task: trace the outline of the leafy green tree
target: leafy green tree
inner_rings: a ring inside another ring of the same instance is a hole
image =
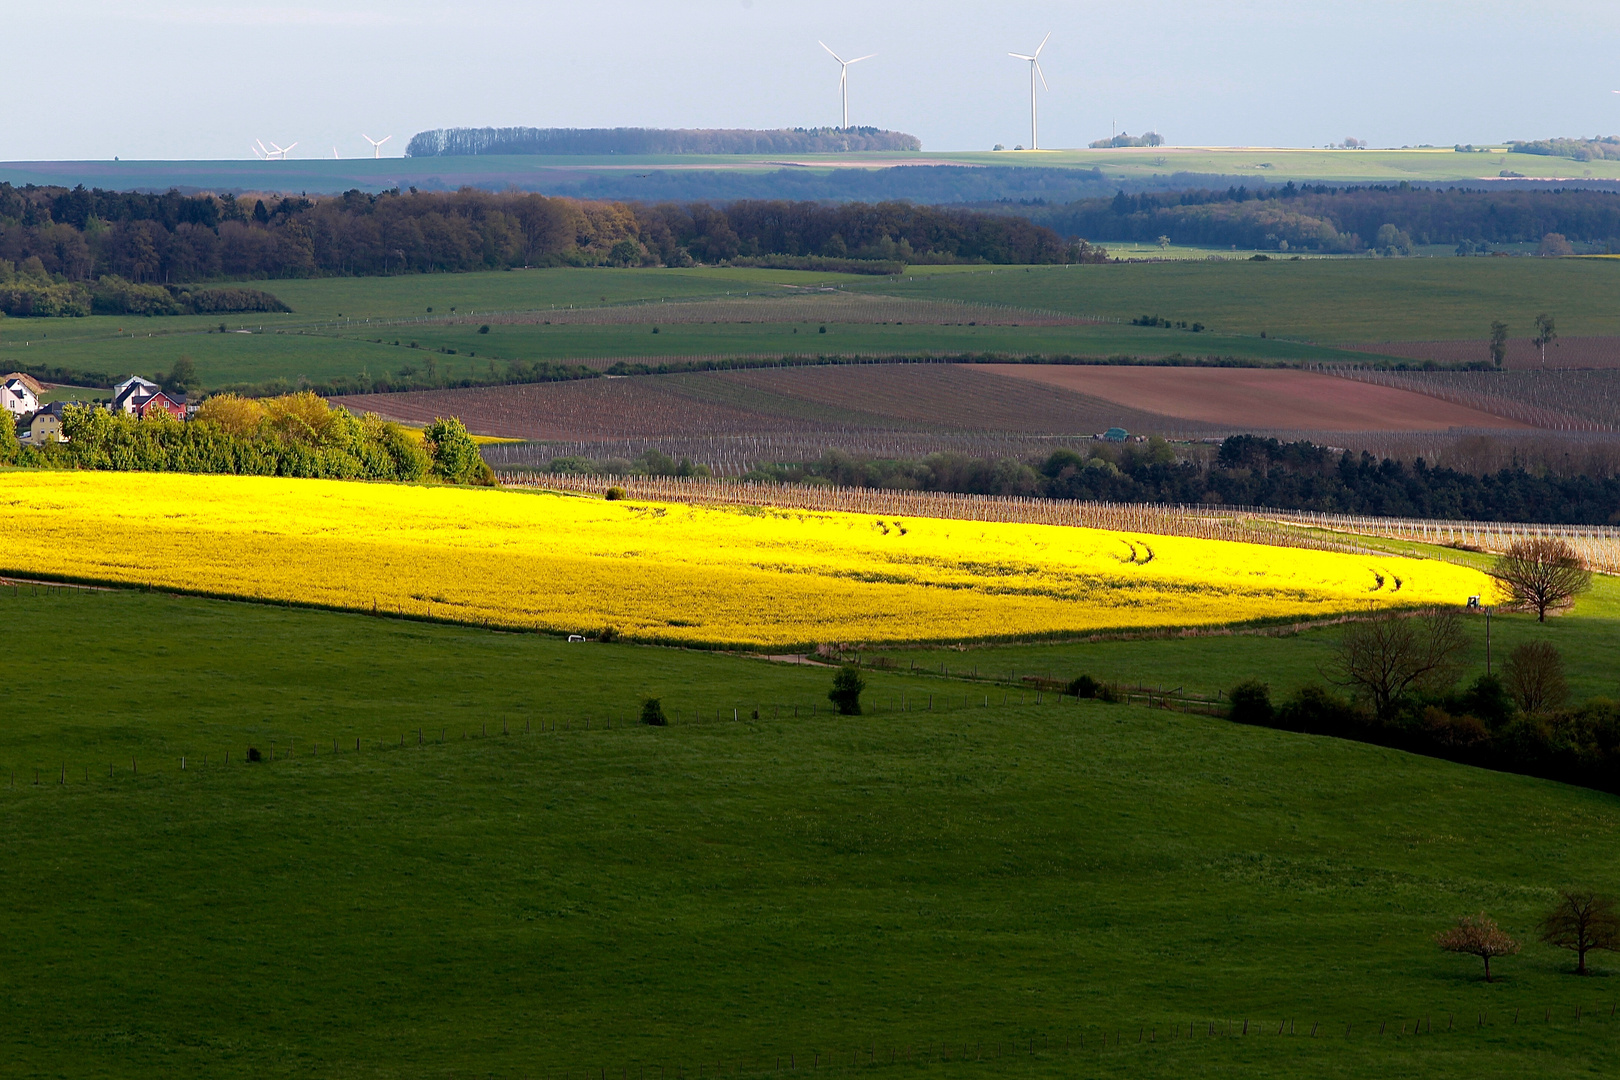
[[[21,451],[21,447],[13,420],[9,414],[0,415],[0,464],[9,465],[16,461]]]
[[[455,418],[439,418],[427,427],[423,435],[433,475],[454,483],[493,485],[493,472],[480,455],[477,444],[460,420]]]
[[[1491,325],[1490,350],[1492,359],[1496,367],[1500,368],[1504,365],[1508,336],[1508,325],[1501,321],[1494,321]]]
[[[861,715],[862,711],[859,699],[865,688],[865,683],[855,666],[841,666],[834,678],[833,686],[828,695],[841,715]]]
[[[1545,353],[1546,347],[1558,339],[1554,318],[1549,314],[1544,312],[1537,315],[1535,321],[1536,334],[1532,341],[1540,351],[1541,364],[1545,367]]]
[[[642,723],[651,726],[667,726],[668,720],[661,706],[661,700],[657,698],[648,698],[643,703],[640,718]]]
[[[182,355],[176,361],[170,372],[160,380],[163,389],[170,393],[189,394],[193,389],[200,388],[194,362],[188,355]]]
[[[1390,222],[1379,227],[1375,237],[1375,247],[1388,256],[1410,254],[1412,242],[1410,235]]]
[[[642,254],[641,247],[633,240],[625,238],[613,245],[609,253],[609,260],[614,264],[620,266],[630,266],[640,263]]]

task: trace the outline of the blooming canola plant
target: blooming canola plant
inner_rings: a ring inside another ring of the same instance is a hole
[[[1307,618],[1369,608],[1462,603],[1471,595],[1491,595],[1490,581],[1479,571],[1435,560],[1339,553],[1049,525],[880,517],[851,513],[607,500],[578,494],[277,478],[199,475],[92,472],[0,473],[0,572],[129,584],[551,632],[587,632],[610,626],[629,639],[699,645],[780,648],[824,642],[971,641],[1059,635],[1108,629],[1208,625],[1276,617]]]

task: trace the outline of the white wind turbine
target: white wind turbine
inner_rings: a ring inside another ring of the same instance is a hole
[[[1030,62],[1031,118],[1031,150],[1038,150],[1037,97],[1036,80],[1039,76],[1041,85],[1049,91],[1049,87],[1039,66],[1038,57],[1051,36],[1049,32],[1033,55],[1011,53],[1007,55]]]
[[[363,134],[363,138],[374,147],[374,159],[380,158],[380,146],[384,143],[390,140],[393,136],[387,136],[380,140],[372,140],[369,136]]]
[[[256,145],[255,153],[264,160],[286,160],[291,149],[296,146],[296,142],[284,148],[276,144],[272,141],[267,148],[262,140],[255,140]]]
[[[817,43],[841,64],[840,84],[843,110],[843,129],[849,129],[849,111],[848,102],[847,71],[848,67],[863,60],[872,58],[877,54],[871,54],[846,61],[822,42]]]

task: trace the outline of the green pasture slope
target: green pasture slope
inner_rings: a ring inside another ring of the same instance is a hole
[[[487,374],[489,361],[576,361],[724,355],[950,353],[997,353],[1016,356],[1235,356],[1252,362],[1366,359],[1337,345],[1456,337],[1484,341],[1494,319],[1507,321],[1514,336],[1529,336],[1536,313],[1551,312],[1564,336],[1620,334],[1620,259],[1435,259],[1169,262],[1060,267],[915,267],[901,278],[739,269],[553,269],[473,274],[264,282],[295,310],[292,314],[225,317],[26,319],[0,320],[0,365],[51,365],[116,374],[166,372],[181,355],[191,356],[205,386],[386,374],[427,365],[420,349],[456,349],[434,361],[447,377]],[[1206,324],[1205,334],[1117,324],[1060,328],[829,324],[824,336],[818,322],[698,324],[657,325],[657,300],[780,295],[788,288],[826,285],[899,297],[983,302],[1128,320],[1143,314]],[[642,305],[646,322],[611,326],[494,326],[487,336],[459,319],[482,312],[540,311],[567,306]]]
[[[881,293],[924,299],[976,300],[1120,318],[1153,313],[1172,320],[1201,321],[1216,334],[1281,337],[1330,345],[1442,339],[1488,339],[1493,320],[1507,321],[1513,337],[1530,337],[1537,313],[1552,313],[1562,336],[1620,335],[1620,259],[1450,258],[1218,260],[1022,268],[986,268],[970,273],[908,273],[900,282],[885,280],[857,287]]]
[[[825,713],[828,670],[705,653],[594,644],[155,593],[0,590],[15,677],[0,682],[0,887],[7,927],[0,939],[0,1050],[9,1076],[760,1076],[784,1069],[880,1076],[1569,1077],[1620,1070],[1619,963],[1599,956],[1596,978],[1576,979],[1567,956],[1533,942],[1532,921],[1559,885],[1620,889],[1620,801],[1607,795],[1356,744],[1070,699],[984,707],[982,688],[923,674],[873,675],[874,716],[834,719]],[[1458,915],[1486,908],[1527,945],[1484,985],[1476,961],[1439,953],[1429,936]],[[622,722],[643,695],[658,694],[684,721],[661,731]],[[275,761],[246,765],[242,752],[275,744]],[[1250,658],[1283,643],[1254,640]]]

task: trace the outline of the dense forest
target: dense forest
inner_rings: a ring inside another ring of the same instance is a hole
[[[1116,447],[1102,443],[1082,450],[1061,449],[1040,460],[981,459],[957,454],[939,454],[915,461],[863,460],[833,451],[814,462],[757,469],[750,478],[782,482],[822,482],[850,486],[1163,504],[1213,504],[1401,517],[1580,524],[1620,524],[1620,477],[1558,476],[1509,467],[1485,476],[1429,466],[1420,458],[1409,463],[1341,452],[1306,442],[1286,443],[1246,435],[1225,439],[1213,461],[1179,460],[1171,446],[1159,440]]]
[[[1476,252],[1491,244],[1538,242],[1551,233],[1575,242],[1603,244],[1620,251],[1620,194],[1590,190],[1514,190],[1486,191],[1412,187],[1408,185],[1352,187],[1298,186],[1291,182],[1282,186],[1133,194],[1121,191],[1112,198],[1093,198],[1058,206],[1008,208],[1064,235],[1100,241],[1155,242],[1161,235],[1178,244],[1325,252],[1355,252],[1375,247],[1445,244]]]
[[[588,129],[510,127],[506,128],[448,128],[417,133],[407,144],[407,157],[482,155],[614,155],[830,153],[857,151],[920,151],[922,142],[912,135],[868,127],[756,130],[738,129],[659,129],[637,128]]]
[[[1026,219],[966,209],[919,206],[899,202],[842,204],[742,201],[718,207],[703,203],[649,205],[579,201],[515,192],[497,194],[468,189],[452,193],[392,192],[321,199],[134,193],[0,184],[0,262],[64,283],[93,282],[109,276],[142,286],[208,281],[220,278],[268,278],[481,270],[566,264],[677,266],[770,256],[810,256],[912,262],[1055,263],[1097,256]]]

